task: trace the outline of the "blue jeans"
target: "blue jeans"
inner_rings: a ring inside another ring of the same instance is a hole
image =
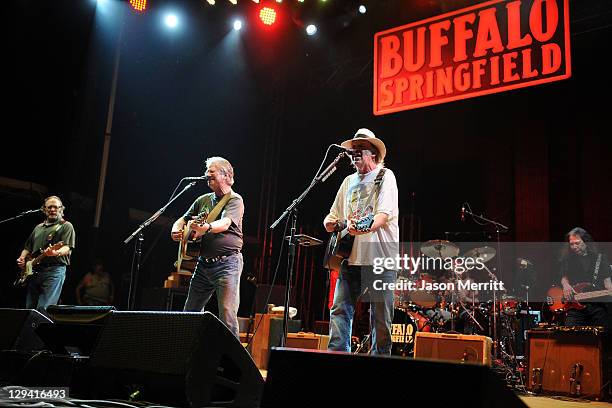
[[[333,305],[330,312],[330,341],[327,350],[351,352],[351,344],[352,326],[356,303],[367,291],[370,299],[370,321],[372,354],[390,355],[392,346],[391,335],[391,327],[394,309],[394,293],[390,290],[378,291],[373,289],[372,284],[373,280],[379,279],[387,283],[396,282],[396,272],[388,270],[379,275],[373,274],[371,266],[352,266],[343,261],[336,286]]]
[[[218,302],[219,318],[238,339],[239,334],[237,314],[238,310],[240,297],[239,292],[240,277],[243,267],[243,258],[241,253],[236,253],[214,263],[208,264],[199,259],[190,283],[187,299],[184,307],[184,311],[196,312],[202,312],[215,291]]]
[[[26,300],[26,309],[36,309],[41,313],[46,314],[46,308],[50,305],[56,305],[59,300],[65,278],[66,270],[66,265],[55,265],[51,266],[40,266],[35,269],[35,273],[32,277],[27,287]]]

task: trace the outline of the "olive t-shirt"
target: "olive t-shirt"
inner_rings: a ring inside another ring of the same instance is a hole
[[[52,223],[44,222],[36,226],[25,243],[24,248],[28,250],[31,254],[36,255],[42,250],[61,241],[72,249],[75,247],[75,233],[73,225],[69,222],[62,219]],[[46,257],[41,261],[40,265],[44,266],[64,264],[65,265],[70,265],[70,258],[71,252],[66,255],[55,257]]]

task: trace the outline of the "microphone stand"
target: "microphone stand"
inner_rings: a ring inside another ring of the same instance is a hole
[[[297,218],[297,207],[309,193],[314,186],[327,180],[327,178],[336,171],[336,166],[342,157],[348,154],[343,151],[317,176],[311,182],[311,183],[301,195],[293,201],[281,215],[269,228],[274,229],[285,218],[289,216],[288,222],[291,221],[291,225],[288,248],[288,259],[284,305],[284,313],[280,348],[285,346],[288,333],[288,327],[289,305],[291,285],[294,264],[296,241],[295,237]]]
[[[192,181],[183,188],[183,190],[174,196],[162,207],[153,214],[150,218],[145,221],[129,236],[124,240],[124,244],[128,244],[132,239],[138,235],[138,238],[135,244],[134,253],[134,257],[136,260],[136,268],[134,272],[134,262],[132,262],[130,273],[130,285],[128,295],[128,310],[134,310],[135,297],[135,293],[138,277],[140,270],[140,261],[142,246],[144,240],[144,236],[142,232],[145,228],[157,219],[166,209],[169,205],[185,192],[196,184],[196,181]]]
[[[40,209],[36,209],[34,210],[28,210],[21,213],[17,215],[0,221],[0,224],[14,220],[29,214],[37,213],[43,211]]]
[[[487,218],[481,215],[474,214],[468,206],[468,209],[464,209],[464,212],[482,221],[490,224],[494,226],[496,230],[497,246],[497,253],[498,259],[497,263],[500,276],[503,283],[503,276],[501,266],[501,256],[500,233],[502,229],[507,232],[509,228],[502,224]],[[493,343],[494,351],[493,356],[496,360],[499,356],[497,336],[497,316],[498,312],[496,300],[496,288],[494,285],[493,292]],[[498,282],[498,278],[484,265],[494,282]]]

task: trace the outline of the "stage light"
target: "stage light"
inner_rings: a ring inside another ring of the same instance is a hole
[[[276,16],[277,16],[276,10],[270,7],[264,7],[260,10],[259,17],[263,24],[270,26],[274,24],[276,20]]]
[[[178,19],[176,15],[172,14],[168,14],[164,19],[164,21],[167,27],[171,28],[175,28],[176,27],[178,23]]]
[[[253,2],[258,4],[260,1],[261,0],[253,0]]]
[[[215,0],[207,0],[207,2],[211,5],[215,5]]]
[[[229,0],[231,4],[232,3],[234,5],[238,4],[237,3],[237,0]]]
[[[317,31],[317,27],[313,24],[309,24],[306,28],[306,33],[310,36],[314,35]]]
[[[138,12],[143,12],[146,10],[147,4],[147,0],[129,0],[130,5],[132,9]]]
[[[242,26],[243,25],[241,20],[238,19],[234,21],[233,26],[234,30],[238,31],[241,30]]]
[[[282,3],[282,0],[276,0],[277,3]]]
[[[360,5],[358,9],[358,10],[361,14],[365,14],[367,10],[365,5]]]

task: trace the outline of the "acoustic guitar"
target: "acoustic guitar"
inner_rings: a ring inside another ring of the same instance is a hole
[[[181,271],[181,265],[184,260],[190,260],[194,259],[199,251],[189,251],[189,245],[199,241],[200,236],[197,235],[196,231],[191,229],[192,225],[196,224],[200,226],[204,225],[208,216],[208,212],[202,212],[193,219],[187,222],[182,231],[182,237],[179,243],[177,260],[175,263],[177,273]]]
[[[354,241],[354,236],[350,235],[348,229],[347,222],[338,223],[338,231],[331,233],[326,249],[324,257],[324,267],[331,270],[339,270],[341,262],[345,259],[349,257],[351,252]],[[366,231],[372,226],[374,218],[374,214],[371,213],[353,221],[355,229],[359,231]]]

